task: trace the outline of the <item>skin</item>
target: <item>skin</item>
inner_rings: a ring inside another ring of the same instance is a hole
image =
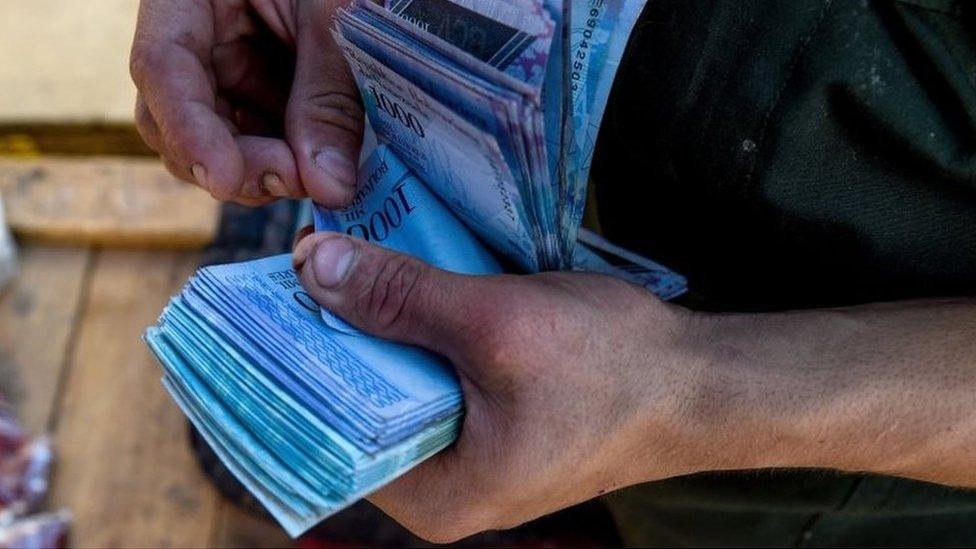
[[[178,178],[202,186],[216,198],[257,206],[282,197],[311,197],[322,204],[338,208],[354,198],[357,157],[362,140],[363,114],[353,80],[328,30],[335,10],[346,2],[324,0],[142,0],[129,66],[138,90],[136,113],[137,128],[148,145],[159,153],[168,169]]]
[[[696,313],[660,302],[643,290],[612,278],[578,273],[477,277],[455,275],[342,235],[305,232],[295,246],[294,261],[304,286],[317,301],[368,333],[429,348],[449,358],[456,367],[465,394],[466,414],[458,442],[372,496],[371,500],[422,538],[450,542],[487,529],[507,528],[621,487],[695,472],[790,467],[880,473],[976,489],[976,301],[964,299],[883,304],[842,309],[772,314],[715,315]],[[141,133],[175,175],[204,186],[216,197],[256,205],[283,196],[310,196],[326,206],[340,207],[353,197],[352,163],[361,144],[362,116],[349,75],[324,29],[339,3],[332,1],[143,0],[131,68],[140,93],[137,115]]]
[[[816,468],[892,475],[976,489],[976,308],[974,300],[911,302],[819,311],[753,315],[704,315],[660,302],[644,290],[609,277],[578,273],[477,277],[455,275],[344,235],[318,233],[299,240],[293,257],[304,286],[315,300],[370,334],[429,348],[449,358],[458,370],[467,411],[458,443],[371,497],[372,501],[422,538],[447,543],[487,529],[507,528],[625,486],[696,472],[777,468]]]

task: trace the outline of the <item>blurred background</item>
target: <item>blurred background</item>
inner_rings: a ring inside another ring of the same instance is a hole
[[[140,338],[142,330],[155,320],[167,300],[201,262],[223,259],[216,239],[221,225],[219,206],[204,193],[169,176],[140,141],[132,121],[135,92],[128,75],[128,55],[139,0],[5,0],[0,3],[0,188],[6,220],[18,247],[17,274],[0,288],[0,392],[27,435],[51,434],[54,462],[47,498],[36,504],[38,511],[68,509],[73,515],[71,546],[200,546],[249,547],[287,544],[287,538],[275,526],[221,497],[201,468],[188,438],[186,421],[159,384],[160,373]],[[260,234],[241,237],[257,248],[263,245],[267,211],[259,221],[242,225]],[[290,227],[278,230],[290,240]],[[0,236],[0,249],[10,249]]]

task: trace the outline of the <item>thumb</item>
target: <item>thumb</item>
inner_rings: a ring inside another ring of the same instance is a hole
[[[485,301],[485,289],[476,277],[458,275],[435,268],[415,258],[376,246],[359,239],[333,233],[317,233],[301,239],[294,252],[294,264],[303,285],[314,300],[359,329],[377,336],[427,348],[453,359],[461,358],[458,351],[464,349],[478,316],[474,305]]]
[[[305,191],[317,202],[333,209],[345,206],[354,198],[357,181],[357,161],[362,142],[364,116],[355,82],[341,53],[329,31],[336,8],[341,2],[334,0],[310,0],[297,3],[296,72],[286,113],[286,135],[295,155]]]

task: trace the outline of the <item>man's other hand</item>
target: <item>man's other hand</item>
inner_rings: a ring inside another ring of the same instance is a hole
[[[328,207],[342,207],[355,196],[356,164],[362,139],[363,113],[351,75],[329,32],[332,15],[346,0],[142,0],[131,57],[131,73],[139,91],[136,109],[136,125],[147,144],[160,154],[169,170],[180,179],[198,184],[219,199],[257,205],[279,198],[309,196]]]
[[[580,273],[551,273],[528,276],[463,276],[441,271],[412,258],[335,233],[318,233],[299,239],[294,252],[295,267],[305,288],[316,301],[367,333],[433,350],[453,362],[464,392],[466,412],[458,442],[370,497],[387,513],[425,539],[449,542],[483,530],[510,527],[615,489],[643,482],[698,472],[784,468],[811,468],[892,475],[962,487],[976,487],[973,451],[976,441],[976,357],[976,303],[969,299],[923,301],[822,310],[758,314],[700,314],[662,303],[642,289],[609,277]]]
[[[303,284],[314,299],[367,333],[431,349],[445,356],[455,365],[465,396],[466,414],[458,442],[369,498],[399,522],[426,539],[445,543],[488,529],[510,527],[623,486],[689,472],[699,464],[681,452],[688,446],[679,442],[684,423],[677,420],[696,367],[681,358],[686,313],[662,303],[641,288],[606,276],[575,273],[553,273],[530,276],[461,276],[433,268],[413,258],[334,233],[317,233],[300,239],[293,258]]]

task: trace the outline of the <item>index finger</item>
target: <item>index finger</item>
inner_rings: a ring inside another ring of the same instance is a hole
[[[184,178],[195,181],[220,199],[232,198],[241,187],[244,177],[244,159],[227,124],[216,112],[216,88],[210,65],[210,54],[214,41],[214,15],[210,2],[203,0],[142,0],[130,61],[131,74],[158,126],[166,155],[172,164],[180,167]]]

